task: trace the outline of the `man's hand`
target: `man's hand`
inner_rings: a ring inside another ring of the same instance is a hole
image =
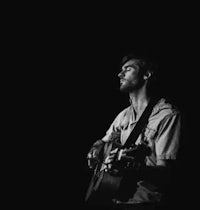
[[[89,168],[93,169],[99,161],[99,154],[102,148],[103,148],[104,142],[101,140],[99,140],[95,142],[87,155],[88,164]]]
[[[97,152],[95,149],[93,149],[88,153],[87,157],[88,163],[89,168],[93,169],[98,162],[99,160]]]
[[[111,169],[113,160],[114,160],[114,156],[115,157],[118,150],[118,148],[117,148],[113,150],[112,149],[110,153],[106,158],[104,162],[104,164],[106,164],[107,165],[107,169]]]

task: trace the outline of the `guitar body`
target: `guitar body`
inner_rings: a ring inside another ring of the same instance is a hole
[[[85,201],[91,204],[101,205],[105,204],[109,204],[113,198],[115,198],[119,189],[123,176],[117,176],[113,175],[108,172],[104,170],[103,170],[98,173],[99,174],[94,174],[90,182],[86,195]]]
[[[109,204],[112,200],[114,198],[119,199],[117,200],[125,201],[132,196],[136,189],[137,177],[137,175],[136,170],[132,169],[133,170],[126,170],[122,167],[117,168],[119,169],[117,173],[114,173],[112,169],[111,171],[104,169],[102,171],[102,163],[97,165],[95,169],[86,194],[85,201],[92,204],[97,205]],[[141,152],[144,154],[142,150],[138,148],[134,150],[134,155],[130,156],[137,156],[137,154]],[[106,148],[106,156],[108,155],[112,147],[111,146]],[[119,165],[121,164],[116,162],[112,165]]]

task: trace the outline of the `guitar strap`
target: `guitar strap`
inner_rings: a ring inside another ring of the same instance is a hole
[[[159,98],[157,97],[152,97],[149,102],[147,106],[139,119],[136,124],[134,128],[130,134],[127,140],[123,146],[124,147],[130,147],[134,145],[139,135],[142,131],[143,127],[147,125],[149,117],[152,112],[154,106],[158,101]]]

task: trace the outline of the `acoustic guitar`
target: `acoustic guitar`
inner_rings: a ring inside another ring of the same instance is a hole
[[[114,142],[110,143],[106,143],[104,146],[104,152],[105,150],[103,161],[97,163],[87,190],[85,200],[88,203],[99,204],[103,205],[103,204],[111,202],[115,197],[119,200],[124,201],[128,199],[132,195],[136,189],[137,177],[137,167],[144,162],[145,157],[150,154],[150,148],[144,143],[127,148],[124,147],[118,143]],[[117,148],[111,168],[108,168],[108,164],[105,163],[106,158],[110,153],[110,151]],[[126,149],[126,156],[121,156],[123,149]]]

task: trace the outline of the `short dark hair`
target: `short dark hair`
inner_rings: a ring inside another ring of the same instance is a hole
[[[136,53],[138,54],[134,53],[130,53],[126,55],[122,58],[121,62],[121,66],[123,66],[127,61],[131,60],[135,59],[133,60],[138,60],[139,62],[138,64],[142,71],[144,73],[149,70],[149,71],[154,72],[155,72],[156,68],[156,64],[155,61],[152,60],[154,59],[149,56],[142,54]]]

